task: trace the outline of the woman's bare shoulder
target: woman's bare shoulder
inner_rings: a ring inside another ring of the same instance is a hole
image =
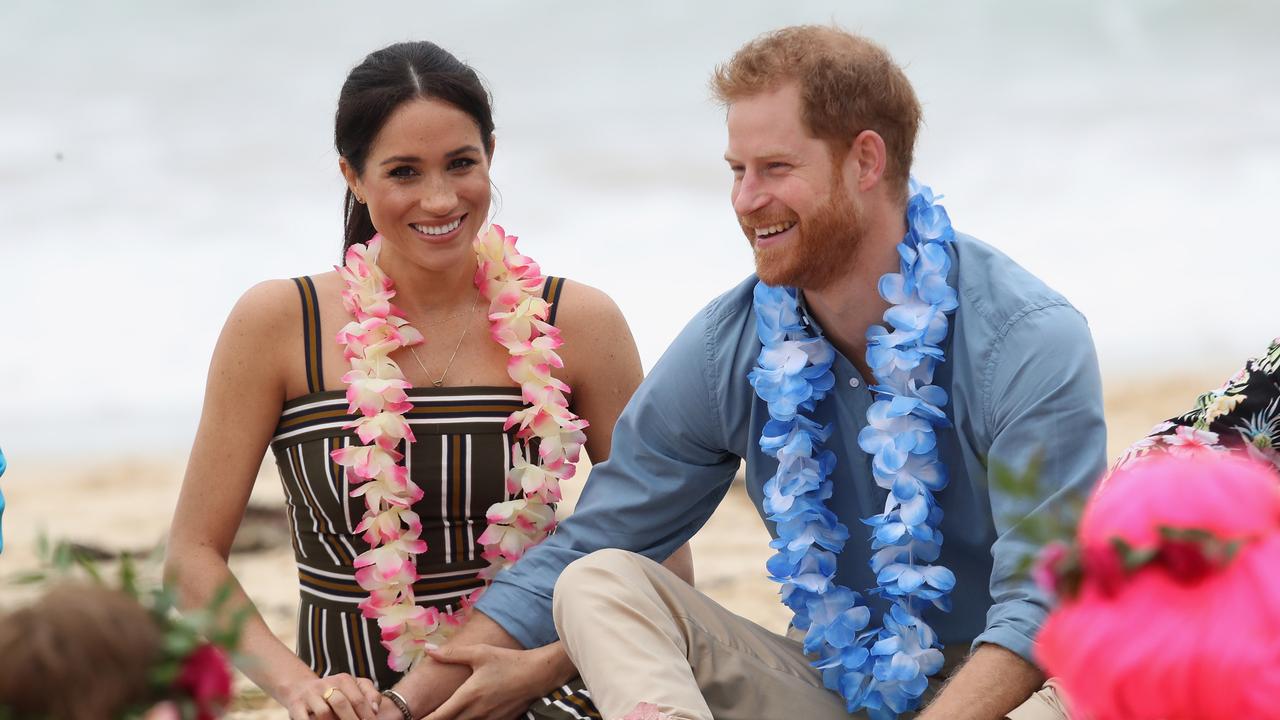
[[[640,361],[634,338],[627,322],[618,306],[608,294],[598,288],[566,279],[558,301],[555,324],[560,329],[564,344],[559,351],[565,362],[565,376],[573,384],[596,384],[601,381],[611,385],[620,384],[620,378],[640,377]]]
[[[272,333],[276,333],[300,327],[303,309],[307,302],[319,302],[323,305],[331,295],[336,295],[339,291],[340,279],[335,271],[309,276],[315,293],[309,300],[296,278],[264,280],[248,288],[235,303],[227,324],[242,324],[246,329]]]
[[[627,328],[627,323],[619,307],[607,293],[590,285],[566,278],[557,301],[556,324],[566,337],[580,335],[589,337],[603,333],[616,333]]]
[[[237,327],[244,331],[266,333],[283,331],[301,321],[301,296],[296,283],[291,279],[271,279],[257,283],[246,290],[235,303],[228,318],[227,328]]]

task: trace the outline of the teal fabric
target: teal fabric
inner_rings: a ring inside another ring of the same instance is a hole
[[[5,502],[3,492],[0,490],[0,552],[3,552],[4,545],[3,538],[3,515],[5,508]],[[2,477],[7,467],[7,464],[2,450],[0,450],[0,475]]]
[[[928,611],[925,616],[944,644],[991,642],[1030,660],[1033,640],[1047,613],[1047,599],[1019,569],[1019,561],[1035,550],[1009,529],[1028,514],[1059,512],[1090,489],[1105,467],[1105,433],[1098,364],[1086,321],[1065,299],[1001,253],[971,237],[957,234],[949,284],[958,289],[959,301],[935,381],[949,392],[952,428],[938,430],[939,452],[951,480],[937,497],[944,511],[941,563],[957,574],[951,613]],[[614,429],[611,458],[594,468],[574,514],[550,538],[497,578],[477,606],[528,648],[556,639],[550,612],[553,583],[567,563],[600,548],[618,547],[661,560],[692,537],[726,494],[743,458],[746,462],[746,489],[759,510],[763,486],[777,466],[757,445],[768,411],[746,380],[759,352],[751,294],[757,278],[752,276],[696,314],[633,396]],[[827,504],[853,532],[838,560],[837,582],[855,589],[874,588],[868,536],[860,520],[882,512],[886,492],[874,484],[869,457],[856,444],[873,398],[854,364],[839,354],[833,367],[837,385],[813,416],[837,428],[826,445],[837,455],[833,496]],[[988,483],[989,467],[1025,468],[1037,452],[1042,453],[1042,497],[1031,502],[1006,496]],[[873,614],[883,604],[872,600]]]

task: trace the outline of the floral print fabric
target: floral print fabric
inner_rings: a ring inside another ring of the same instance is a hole
[[[1270,463],[1280,471],[1280,337],[1270,344],[1264,354],[1247,362],[1243,368],[1217,389],[1200,395],[1191,411],[1154,426],[1148,436],[1131,446],[1117,462],[1115,468],[1122,467],[1150,453],[1162,451],[1176,455],[1192,453],[1203,449],[1243,452],[1250,456]]]

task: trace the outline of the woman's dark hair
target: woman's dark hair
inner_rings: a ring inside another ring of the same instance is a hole
[[[341,90],[335,120],[335,148],[358,174],[362,174],[374,139],[392,113],[407,101],[418,98],[430,98],[447,102],[468,114],[477,123],[486,152],[491,152],[494,128],[490,95],[474,70],[432,42],[419,41],[394,44],[370,54],[350,72]],[[368,242],[376,233],[367,207],[357,202],[354,194],[348,188],[344,200],[345,249],[354,244]]]

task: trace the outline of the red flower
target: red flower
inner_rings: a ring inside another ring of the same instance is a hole
[[[1201,543],[1193,541],[1184,541],[1165,539],[1160,546],[1158,558],[1174,579],[1181,583],[1190,584],[1200,580],[1215,569],[1215,564],[1207,557],[1205,549]]]
[[[1084,548],[1083,559],[1087,581],[1094,584],[1104,595],[1111,596],[1116,594],[1122,586],[1126,577],[1125,563],[1119,552],[1113,546],[1094,546]]]
[[[203,644],[184,659],[178,678],[173,682],[176,689],[192,698],[196,705],[197,711],[196,720],[213,720],[221,715],[230,700],[232,691],[232,676],[227,657],[221,649],[211,644]]]

